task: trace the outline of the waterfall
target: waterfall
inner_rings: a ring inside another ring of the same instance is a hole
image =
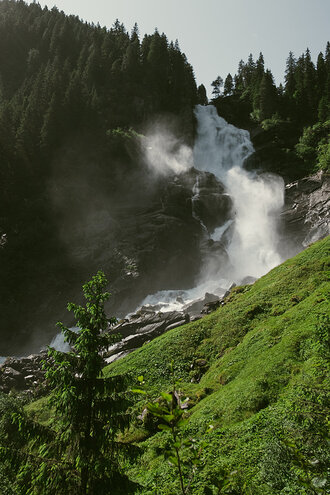
[[[208,230],[204,223],[197,213],[196,212],[196,202],[198,202],[200,194],[200,191],[199,176],[197,176],[196,181],[194,185],[192,190],[193,194],[192,201],[192,215],[200,224],[203,231],[206,236],[208,236]]]
[[[246,171],[243,167],[244,160],[254,151],[248,132],[227,123],[223,118],[219,117],[214,106],[198,106],[194,109],[197,120],[197,137],[194,148],[194,159],[195,167],[201,170],[212,172],[224,185],[227,193],[231,196],[233,203],[233,215],[231,229],[231,237],[227,248],[231,267],[220,271],[227,276],[236,280],[249,276],[260,277],[282,261],[278,252],[277,222],[284,202],[284,182],[282,178],[273,174],[259,174]],[[216,239],[220,240],[225,228],[219,228]],[[216,272],[218,267],[213,267]]]
[[[223,258],[219,260],[213,256],[204,263],[198,284],[190,290],[164,290],[146,297],[141,305],[154,306],[160,311],[180,310],[184,305],[204,296],[206,292],[221,294],[234,282],[238,283],[247,276],[258,278],[283,261],[277,251],[278,245],[277,223],[284,201],[284,182],[282,178],[273,174],[261,174],[246,171],[243,167],[244,162],[254,151],[248,131],[237,128],[219,117],[214,106],[198,106],[194,109],[197,122],[197,136],[193,150],[194,166],[199,170],[213,173],[223,185],[233,204],[232,218],[223,223],[219,217],[219,226],[210,234],[195,210],[195,203],[199,197],[199,181],[198,176],[193,189],[192,214],[201,224],[202,230],[212,241],[219,242],[225,234],[229,263],[224,266]]]

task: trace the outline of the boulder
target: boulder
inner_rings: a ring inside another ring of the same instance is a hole
[[[198,316],[202,313],[204,308],[206,304],[217,301],[219,300],[219,296],[215,295],[216,294],[205,293],[205,295],[203,299],[199,299],[183,307],[183,312],[186,314],[190,315],[190,322],[194,316]]]
[[[257,279],[255,277],[251,276],[247,276],[245,277],[240,281],[239,285],[250,285],[254,283]]]
[[[123,338],[117,343],[111,346],[105,355],[107,363],[113,361],[108,359],[115,355],[118,356],[114,359],[118,359],[128,352],[140,347],[146,342],[150,341],[156,337],[171,329],[181,326],[189,321],[189,316],[177,311],[165,312],[160,312],[156,313],[148,308],[141,308],[138,312],[132,315],[121,323],[111,329],[111,332],[121,334]]]
[[[4,363],[0,367],[0,390],[7,393],[11,390],[14,389],[21,392],[29,390],[36,390],[37,387],[44,382],[45,372],[42,367],[42,363],[47,357],[47,352],[42,352],[39,354],[33,354],[29,356],[20,358],[12,357],[7,358]]]

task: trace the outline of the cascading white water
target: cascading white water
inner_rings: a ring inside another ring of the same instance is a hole
[[[200,224],[202,229],[207,236],[208,232],[207,228],[202,220],[196,212],[196,208],[195,206],[199,199],[200,195],[200,191],[199,176],[197,176],[196,181],[194,185],[192,190],[193,194],[192,200],[192,215]]]
[[[244,161],[254,150],[247,131],[235,127],[227,123],[223,118],[219,117],[214,106],[198,106],[194,109],[198,124],[194,153],[195,167],[201,170],[212,172],[224,185],[233,202],[233,219],[231,240],[227,249],[231,264],[229,275],[236,280],[248,276],[259,277],[281,262],[277,249],[277,222],[284,200],[284,182],[282,178],[272,174],[257,174],[253,172],[247,172],[243,167]],[[220,240],[221,236],[221,229],[215,239]]]
[[[259,174],[246,171],[243,167],[244,160],[254,151],[248,131],[237,128],[219,117],[214,106],[198,106],[194,109],[197,122],[197,137],[193,151],[194,165],[197,169],[213,173],[223,184],[227,194],[231,197],[233,204],[232,218],[222,225],[219,217],[219,226],[209,237],[215,241],[220,241],[225,232],[230,228],[230,239],[227,247],[230,263],[223,267],[223,260],[206,260],[207,266],[203,266],[199,284],[190,290],[182,290],[160,291],[155,294],[147,296],[141,304],[155,306],[161,311],[180,310],[184,305],[204,296],[206,292],[221,295],[234,282],[239,283],[246,275],[258,278],[282,261],[277,250],[277,222],[284,200],[284,182],[281,177],[271,174]],[[193,190],[192,206],[193,214],[200,223],[204,232],[208,233],[206,227],[195,212],[194,203],[199,198],[199,185],[198,177]],[[166,156],[166,163],[170,161]]]

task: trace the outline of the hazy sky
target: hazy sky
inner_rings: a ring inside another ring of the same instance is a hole
[[[138,22],[141,38],[145,33],[152,34],[156,26],[160,32],[165,32],[169,40],[179,39],[180,47],[194,68],[198,84],[203,83],[209,90],[209,85],[219,74],[224,78],[228,72],[236,73],[240,59],[246,61],[250,52],[256,58],[261,50],[264,54],[266,66],[272,70],[277,84],[283,80],[286,59],[290,50],[298,57],[309,46],[314,62],[320,51],[324,52],[326,43],[330,38],[330,0],[144,0],[40,0],[41,7],[46,5],[50,8],[55,5],[66,13],[77,15],[84,20],[110,28],[117,17],[130,32],[134,24]]]

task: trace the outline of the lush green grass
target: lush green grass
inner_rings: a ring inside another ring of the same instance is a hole
[[[48,426],[52,423],[53,417],[53,412],[49,404],[49,396],[44,396],[37,400],[29,403],[25,407],[25,411],[34,419],[38,420],[42,425]]]
[[[251,286],[236,288],[229,297],[225,306],[202,320],[173,330],[105,369],[105,374],[130,372],[133,376],[143,375],[151,395],[155,396],[171,387],[169,365],[172,359],[176,376],[182,379],[180,386],[185,396],[190,398],[190,419],[185,433],[199,440],[207,440],[201,455],[203,462],[194,479],[191,493],[237,493],[270,494],[323,493],[326,456],[325,431],[327,403],[327,322],[320,323],[320,315],[329,315],[329,259],[330,237],[313,245],[308,249],[273,270]],[[144,452],[139,464],[131,467],[131,474],[146,486],[142,493],[178,493],[175,470],[162,459],[162,445],[166,445],[167,433],[158,432],[143,425],[130,433],[139,440]],[[218,492],[223,477],[229,484],[224,491]],[[199,383],[191,383],[191,377],[203,374]],[[207,364],[198,370],[199,359],[207,360]],[[205,433],[211,423],[213,427],[211,432]],[[157,492],[150,487],[158,485]]]

